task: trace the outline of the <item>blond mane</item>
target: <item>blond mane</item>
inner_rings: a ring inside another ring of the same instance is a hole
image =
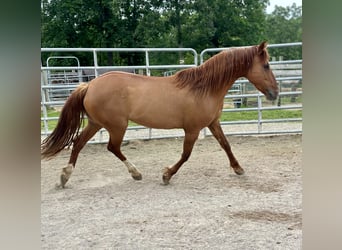
[[[189,87],[190,91],[198,95],[214,94],[220,92],[229,82],[234,81],[238,78],[244,76],[252,65],[253,59],[258,51],[258,46],[252,46],[250,47],[233,48],[231,49],[222,51],[209,59],[204,63],[198,67],[187,69],[180,71],[175,74],[176,82],[177,87],[182,88]],[[266,53],[262,53],[265,61],[268,56],[267,51],[265,50]]]

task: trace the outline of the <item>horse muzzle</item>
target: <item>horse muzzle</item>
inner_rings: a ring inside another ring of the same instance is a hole
[[[273,101],[277,99],[278,95],[278,90],[272,90],[268,89],[267,91],[266,89],[265,95],[268,100]]]

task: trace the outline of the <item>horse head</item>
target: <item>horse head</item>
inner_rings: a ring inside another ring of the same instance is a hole
[[[253,59],[252,64],[247,73],[246,77],[250,82],[254,84],[254,86],[264,94],[268,100],[275,100],[277,97],[279,92],[277,83],[269,64],[269,55],[267,49],[267,45],[266,40],[259,45],[255,46],[256,50],[256,53]]]

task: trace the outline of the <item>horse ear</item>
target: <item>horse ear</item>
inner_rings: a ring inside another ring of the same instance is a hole
[[[258,54],[262,54],[265,50],[267,46],[267,41],[263,41],[258,47]]]

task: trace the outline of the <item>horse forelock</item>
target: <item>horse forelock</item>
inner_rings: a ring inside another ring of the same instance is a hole
[[[228,83],[233,81],[240,77],[244,76],[252,65],[254,56],[257,54],[257,47],[255,46],[248,47],[232,48],[221,52],[212,57],[200,66],[180,71],[175,75],[177,87],[182,88],[189,87],[190,91],[198,95],[212,94],[222,91]]]

